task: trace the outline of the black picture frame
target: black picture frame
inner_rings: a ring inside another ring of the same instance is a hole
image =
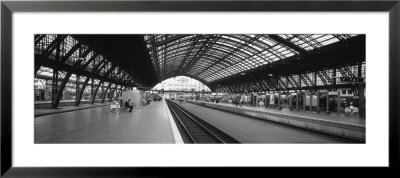
[[[134,177],[177,175],[181,174],[181,171],[196,173],[196,175],[212,175],[211,171],[216,170],[221,173],[228,170],[231,174],[243,170],[239,168],[230,169],[224,168],[171,168],[163,167],[151,168],[109,167],[105,168],[94,167],[80,168],[76,167],[52,168],[27,168],[13,167],[12,162],[12,87],[12,35],[13,31],[12,26],[12,22],[13,12],[126,12],[130,11],[163,12],[170,12],[174,11],[185,12],[213,12],[217,11],[230,12],[234,11],[249,12],[389,12],[389,18],[389,109],[389,168],[376,168],[385,171],[393,170],[399,168],[399,114],[400,109],[399,105],[400,95],[399,83],[400,59],[399,49],[400,38],[399,34],[400,30],[400,1],[395,1],[1,1],[1,8],[1,111],[1,175],[7,177],[128,177],[136,176]],[[256,168],[251,168],[244,174],[260,173],[266,171]],[[276,172],[280,172],[284,175],[292,172],[278,168]],[[339,175],[339,173],[331,170],[332,175]],[[305,173],[311,170],[299,171]],[[208,169],[207,171],[198,169]]]

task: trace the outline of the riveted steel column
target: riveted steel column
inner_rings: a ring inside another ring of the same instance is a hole
[[[299,110],[299,94],[297,91],[296,96],[296,110]]]
[[[59,103],[58,99],[58,95],[60,91],[59,92],[58,81],[59,78],[58,73],[58,69],[54,68],[56,69],[53,69],[52,87],[52,108],[57,108]],[[58,61],[60,57],[60,45],[61,44],[57,43],[56,52],[56,60]]]
[[[330,100],[329,95],[329,90],[326,94],[326,112],[329,113],[329,98]]]
[[[110,90],[112,83],[109,83],[109,84],[104,92],[103,91],[101,95],[101,99],[100,103],[104,103],[106,95],[107,95],[107,91]]]
[[[341,93],[339,89],[337,92],[337,114],[340,114],[341,106]]]
[[[306,99],[307,93],[304,93],[303,98],[303,110],[306,111]]]
[[[316,105],[317,108],[317,112],[321,111],[319,110],[320,108],[320,102],[319,104],[320,100],[320,92],[318,92],[316,93],[317,99],[317,104],[316,102],[317,107]]]
[[[103,82],[104,81],[100,81],[97,86],[93,94],[92,93],[91,104],[93,104],[94,103],[97,93],[99,89]]]
[[[281,94],[279,90],[278,93],[278,109],[281,109]]]
[[[85,81],[82,86],[82,88],[81,86],[78,92],[77,90],[76,99],[75,97],[75,102],[74,106],[79,106],[81,100],[84,92],[85,91],[85,87],[86,87],[90,79],[88,76]]]
[[[58,86],[58,70],[54,69],[53,69],[52,86],[52,108],[57,108],[58,104],[57,100],[57,96],[59,91],[57,90],[59,89]]]

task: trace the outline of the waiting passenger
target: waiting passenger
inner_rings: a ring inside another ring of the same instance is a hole
[[[259,102],[259,106],[262,107],[264,106],[264,102],[262,100]]]
[[[127,99],[129,100],[125,102],[125,107],[130,109],[129,112],[131,112],[133,108],[133,101],[132,103],[130,99]]]
[[[120,104],[120,108],[123,108],[124,106],[123,100],[121,99],[119,103]]]

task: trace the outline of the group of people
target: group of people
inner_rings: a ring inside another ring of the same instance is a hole
[[[120,100],[120,102],[116,101],[118,100],[116,99],[114,100],[113,100],[110,106],[111,110],[110,112],[114,113],[118,111],[120,111],[118,110],[122,108],[127,109],[129,109],[129,112],[132,112],[133,108],[133,103],[129,98],[124,104],[123,100]]]
[[[243,98],[239,97],[236,97],[234,101],[233,102],[236,106],[236,108],[239,103],[241,107],[243,103]]]
[[[219,100],[221,99],[217,98],[213,99],[212,97],[211,102],[215,103],[219,103]]]
[[[143,100],[144,105],[149,105],[151,101],[149,98],[145,100]]]

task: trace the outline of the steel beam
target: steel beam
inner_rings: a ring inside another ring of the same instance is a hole
[[[87,77],[85,81],[82,85],[82,87],[79,87],[79,91],[76,94],[76,96],[74,106],[79,106],[80,103],[85,89],[88,83],[91,78],[89,77]]]
[[[109,83],[109,84],[106,89],[106,90],[102,92],[101,96],[101,100],[100,103],[104,103],[106,95],[107,95],[107,91],[110,90],[110,89],[112,85],[112,83]]]
[[[277,42],[286,46],[296,51],[301,54],[306,54],[307,52],[306,50],[300,47],[298,47],[298,46],[283,38],[278,35],[268,35],[269,37]]]

